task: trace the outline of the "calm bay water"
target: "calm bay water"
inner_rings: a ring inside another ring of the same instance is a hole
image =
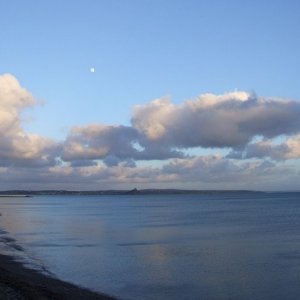
[[[2,249],[22,256],[28,263],[35,263],[51,272],[57,277],[89,288],[125,299],[139,300],[144,299],[163,300],[203,299],[300,299],[300,193],[236,194],[213,195],[81,196],[38,196],[31,198],[0,198],[0,226],[4,231],[0,237],[8,243]],[[9,243],[9,238],[15,239],[16,243]]]

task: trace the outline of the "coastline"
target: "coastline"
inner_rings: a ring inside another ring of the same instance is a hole
[[[103,293],[95,292],[86,288],[61,280],[26,266],[20,261],[16,260],[15,254],[3,253],[0,249],[0,300],[63,300],[68,299],[81,300],[85,299],[98,300],[117,300],[117,298],[107,295]],[[7,231],[0,229],[0,243],[19,251],[23,251],[22,247],[17,244],[15,240],[9,237],[2,237],[2,233],[6,235]],[[29,197],[23,193],[18,195],[6,195],[3,197]]]
[[[0,254],[0,299],[5,300],[10,300],[14,299],[19,300],[58,300],[69,299],[80,300],[84,299],[99,300],[116,300],[116,298],[103,294],[97,293],[64,281],[42,274],[35,270],[27,268],[21,263],[16,261],[12,256]]]

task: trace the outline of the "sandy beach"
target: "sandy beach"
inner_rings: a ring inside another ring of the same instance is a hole
[[[105,295],[99,294],[77,286],[42,274],[34,270],[24,267],[21,263],[17,262],[10,256],[0,254],[0,299],[3,300],[29,300],[68,299],[78,299],[112,300],[116,298]]]

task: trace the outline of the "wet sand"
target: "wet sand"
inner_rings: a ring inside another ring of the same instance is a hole
[[[69,283],[44,275],[34,270],[24,267],[21,263],[17,262],[10,256],[0,254],[0,299],[3,300],[46,300],[50,299],[55,300],[69,299],[80,300],[88,299],[95,300],[112,300],[116,298],[96,293]]]

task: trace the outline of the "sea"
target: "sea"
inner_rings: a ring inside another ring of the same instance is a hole
[[[70,196],[66,195],[48,196],[36,196],[28,198],[15,197],[0,197],[0,252],[12,255],[26,265],[49,275],[96,291],[103,292],[124,300],[171,300],[226,299],[265,300],[300,299],[300,193],[226,193],[161,195],[132,195]]]

